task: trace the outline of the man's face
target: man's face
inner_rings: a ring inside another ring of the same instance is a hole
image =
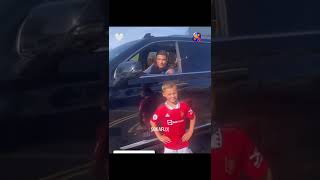
[[[157,55],[156,58],[156,63],[159,69],[162,69],[166,67],[167,65],[167,57],[164,55]]]
[[[176,104],[178,99],[178,92],[176,87],[171,87],[173,88],[168,88],[164,90],[163,95],[166,99],[169,102],[173,104]]]

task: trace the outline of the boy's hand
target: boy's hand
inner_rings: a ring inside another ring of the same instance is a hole
[[[171,142],[171,139],[168,137],[164,135],[160,135],[162,136],[159,136],[159,140],[164,143],[166,144]]]
[[[192,136],[192,132],[190,131],[189,131],[185,133],[182,138],[182,142],[188,141],[191,137]]]

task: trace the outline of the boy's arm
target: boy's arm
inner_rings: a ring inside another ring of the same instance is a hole
[[[188,141],[191,137],[193,134],[195,124],[196,120],[196,116],[194,115],[193,119],[190,119],[190,126],[188,131],[183,135],[182,139],[183,143],[184,141]]]
[[[196,116],[194,114],[194,118],[190,120],[190,126],[188,131],[192,132],[191,133],[192,136],[193,133],[196,120]]]
[[[161,134],[157,129],[157,124],[155,122],[151,121],[150,120],[151,127],[153,131],[154,131],[157,138],[162,142],[166,144],[166,143],[170,143],[171,142],[170,138],[169,138],[166,136]]]

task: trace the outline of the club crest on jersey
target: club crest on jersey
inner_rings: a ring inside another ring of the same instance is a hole
[[[157,120],[158,117],[155,113],[153,116],[153,120]]]

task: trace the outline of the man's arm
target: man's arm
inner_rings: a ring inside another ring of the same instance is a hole
[[[195,124],[196,120],[196,116],[194,114],[194,118],[190,120],[190,126],[188,131],[183,135],[182,140],[184,142],[189,140],[193,134]]]

